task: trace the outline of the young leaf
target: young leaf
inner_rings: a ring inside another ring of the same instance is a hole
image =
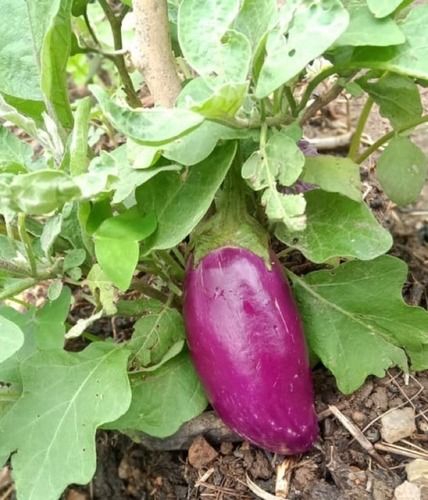
[[[389,367],[397,365],[406,371],[407,361],[402,348],[409,349],[410,356],[414,351],[421,352],[428,347],[428,313],[421,308],[406,305],[402,299],[401,290],[407,276],[407,265],[402,261],[390,256],[383,256],[368,262],[348,262],[331,271],[326,270],[313,272],[303,277],[292,276],[295,294],[298,301],[310,347],[333,373],[342,392],[349,393],[357,389],[371,373],[381,378]]]
[[[318,189],[305,193],[307,204],[307,226],[304,231],[298,232],[281,225],[277,227],[275,234],[280,240],[294,248],[298,248],[309,260],[319,263],[324,262],[334,257],[341,257],[356,258],[362,260],[370,260],[388,251],[392,244],[391,235],[378,223],[369,209],[364,203],[358,203],[340,194],[326,192]]]
[[[237,17],[233,25],[234,29],[243,33],[250,41],[254,49],[258,44],[263,35],[270,29],[273,28],[278,19],[277,0],[265,0],[261,2],[257,0],[244,0],[244,1]]]
[[[199,126],[204,120],[203,116],[186,109],[178,108],[170,108],[172,109],[160,108],[135,110],[123,107],[113,102],[105,91],[95,85],[91,85],[90,89],[98,101],[103,112],[116,129],[125,135],[140,143],[150,145],[160,145],[167,143]]]
[[[73,176],[81,174],[87,171],[88,165],[88,140],[89,122],[91,106],[91,101],[90,97],[85,97],[78,102],[75,117],[75,121],[73,131],[71,136],[70,151],[70,174]]]
[[[301,178],[303,182],[313,184],[319,187],[324,191],[340,193],[357,202],[361,201],[361,187],[359,168],[352,160],[336,156],[322,155],[314,157],[306,157],[304,169]]]
[[[48,219],[46,223],[43,227],[42,233],[40,237],[40,243],[42,251],[43,251],[47,257],[50,253],[50,252],[55,240],[60,233],[63,219],[62,214],[58,214]]]
[[[162,173],[138,188],[136,192],[136,197],[138,204],[145,213],[153,212],[157,215],[158,225],[157,231],[144,242],[143,247],[145,252],[154,249],[165,249],[173,247],[183,240],[194,228],[198,224],[209,208],[217,191],[224,179],[236,153],[236,143],[228,142],[220,147],[216,148],[208,158],[199,164],[192,167],[185,176],[174,173]]]
[[[270,221],[282,223],[292,231],[301,231],[305,229],[306,223],[306,218],[305,214],[306,202],[302,194],[282,194],[274,187],[268,187],[262,195],[262,204],[265,206],[266,214]]]
[[[389,144],[379,159],[377,165],[377,175],[380,182],[388,197],[394,202],[401,206],[403,206],[416,201],[421,191],[427,176],[428,159],[419,147],[406,137],[398,136],[391,140]]]
[[[358,81],[359,85],[366,91],[379,106],[381,115],[389,119],[392,125],[395,129],[405,127],[413,122],[422,115],[423,109],[419,92],[417,85],[409,78],[401,75],[393,74],[388,74],[376,81],[367,80],[363,78]]]
[[[234,117],[241,106],[247,93],[248,87],[248,83],[228,83],[214,89],[212,94],[205,100],[191,106],[192,110],[197,112],[209,119],[214,120],[226,120]]]
[[[349,22],[349,14],[339,0],[326,0],[319,2],[290,0],[282,7],[283,24],[286,29],[276,29],[270,32],[266,41],[266,55],[258,79],[256,89],[256,97],[260,99],[265,97],[297,75],[307,64],[327,50],[346,29]]]
[[[365,4],[365,0],[358,2],[354,0],[349,0],[344,5],[349,5],[348,9],[350,13],[350,21],[349,26],[336,42],[336,46],[362,46],[366,45],[375,46],[387,46],[403,44],[406,40],[404,35],[394,20],[388,17],[381,19],[376,18]]]
[[[9,358],[17,351],[21,348],[24,342],[24,335],[22,331],[17,324],[0,315],[0,363],[4,362],[5,360]]]
[[[371,12],[378,18],[382,18],[387,16],[394,12],[397,7],[404,1],[402,0],[367,0],[367,4]]]
[[[112,281],[120,290],[125,291],[129,288],[136,267],[138,262],[139,254],[139,245],[137,241],[133,240],[126,240],[110,238],[103,238],[97,237],[95,240],[95,253],[101,268],[104,272],[108,279]]]
[[[187,62],[200,74],[204,76],[218,75],[219,80],[225,83],[242,82],[246,80],[249,69],[251,54],[251,48],[250,43],[246,36],[239,32],[229,29],[239,12],[240,0],[183,0],[180,5],[178,16],[178,35],[180,46]]]
[[[363,47],[356,50],[353,54],[351,65],[357,67],[363,67],[386,70],[423,79],[428,79],[428,46],[426,43],[426,27],[428,23],[428,5],[421,5],[412,8],[406,19],[400,24],[400,28],[406,39],[406,43],[393,48],[387,47],[383,48]]]
[[[19,210],[25,213],[33,215],[41,215],[46,214],[62,207],[67,202],[77,198],[82,194],[79,188],[68,175],[58,170],[40,170],[32,173],[19,175],[15,176],[10,185],[11,206],[15,210]]]
[[[86,258],[86,253],[84,249],[80,248],[66,251],[63,263],[63,268],[64,272],[65,272],[73,268],[78,267],[83,264]]]
[[[185,334],[183,320],[181,314],[175,309],[155,300],[146,300],[144,309],[139,312],[144,315],[134,324],[134,331],[131,339],[127,346],[132,352],[131,360],[137,361],[137,368],[153,369],[157,368],[176,355],[182,350],[185,342]]]
[[[183,352],[166,363],[156,370],[147,374],[135,376],[131,378],[132,396],[131,405],[127,413],[114,422],[109,423],[104,427],[124,431],[141,431],[156,437],[166,437],[176,432],[183,423],[200,414],[208,404],[200,382],[195,372],[191,361],[187,352]]]
[[[97,427],[122,415],[129,407],[131,396],[126,369],[128,352],[111,344],[96,342],[81,352],[47,351],[37,353],[21,364],[24,391],[21,397],[0,421],[0,456],[4,457],[16,451],[12,457],[13,473],[19,498],[38,500],[57,500],[67,485],[71,483],[85,484],[89,482],[96,469],[95,434]]]
[[[108,279],[106,275],[98,264],[94,264],[87,276],[86,282],[93,295],[98,298],[106,314],[111,315],[115,314],[117,310],[115,303],[116,301],[115,290],[112,282]]]
[[[33,153],[31,146],[20,140],[6,128],[0,126],[0,171],[6,171],[14,173],[26,171],[28,167],[32,162],[31,160]]]

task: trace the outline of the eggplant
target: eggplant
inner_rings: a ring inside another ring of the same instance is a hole
[[[268,253],[268,260],[245,247],[225,244],[202,255],[195,263],[191,262],[186,273],[184,301],[184,314],[188,343],[193,362],[212,406],[223,421],[233,430],[245,439],[262,448],[285,455],[301,453],[308,450],[317,438],[318,428],[308,355],[298,311],[289,286],[283,275],[280,264],[273,255]]]

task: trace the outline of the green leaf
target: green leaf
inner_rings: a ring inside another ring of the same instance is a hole
[[[325,0],[315,3],[310,0],[288,0],[282,8],[282,27],[271,31],[266,40],[266,55],[258,79],[256,89],[256,97],[260,99],[266,97],[279,87],[293,78],[311,61],[325,52],[346,29],[349,22],[349,15],[339,0]]]
[[[58,214],[48,219],[43,227],[42,233],[40,237],[40,243],[42,251],[43,251],[47,257],[50,253],[50,252],[55,240],[61,231],[62,223],[63,219],[62,214]]]
[[[404,1],[402,0],[367,0],[367,4],[371,12],[378,18],[382,18],[387,16],[394,12],[397,7]]]
[[[361,201],[361,187],[359,166],[349,159],[336,156],[322,155],[319,156],[306,158],[304,170],[301,178],[304,182],[316,185],[325,191],[339,193],[358,202]]]
[[[417,85],[409,78],[401,75],[393,74],[388,74],[376,81],[372,81],[364,79],[358,81],[359,85],[366,91],[379,106],[381,115],[389,119],[394,129],[403,128],[415,121],[417,118],[422,116],[423,109],[419,92]]]
[[[137,369],[152,369],[157,368],[176,355],[182,350],[185,342],[185,335],[183,319],[180,313],[167,305],[155,300],[151,299],[144,302],[144,309],[139,312],[144,315],[134,324],[134,331],[131,339],[127,346],[133,353],[132,359],[134,364]]]
[[[248,83],[229,83],[215,88],[212,94],[205,100],[197,104],[192,105],[191,109],[212,120],[226,120],[234,117],[241,106],[247,93],[248,87]]]
[[[376,18],[365,4],[365,0],[361,0],[357,2],[348,0],[347,4],[349,5],[348,9],[350,13],[350,22],[347,29],[336,42],[335,46],[362,46],[366,45],[373,46],[381,46],[390,47],[388,46],[403,44],[406,40],[404,35],[394,20],[388,17],[381,19]]]
[[[178,15],[178,36],[181,49],[187,62],[200,74],[204,76],[218,75],[219,80],[225,83],[242,82],[246,80],[249,69],[251,54],[251,47],[248,38],[240,32],[229,29],[238,14],[240,5],[240,0],[183,0],[180,5]]]
[[[9,358],[17,351],[21,348],[24,342],[24,335],[21,329],[15,323],[0,315],[0,363],[4,362],[5,360]]]
[[[358,68],[363,67],[386,70],[423,79],[428,79],[428,45],[426,42],[426,27],[428,24],[428,5],[422,5],[412,8],[406,19],[399,25],[406,39],[406,43],[395,47],[376,48],[370,47],[360,48],[355,51],[352,58],[351,65]]]
[[[94,264],[87,276],[86,282],[92,294],[97,297],[107,315],[112,315],[116,313],[117,309],[115,304],[116,298],[115,290],[112,282],[108,279],[106,275],[98,264]]]
[[[0,456],[5,456],[16,451],[12,456],[13,473],[19,498],[39,500],[57,500],[69,483],[87,484],[95,472],[96,464],[95,434],[97,427],[122,415],[129,407],[131,396],[126,369],[128,352],[107,343],[96,342],[81,352],[76,353],[53,351],[37,353],[21,364],[24,392],[18,401],[0,421]]]
[[[377,165],[377,176],[387,196],[394,202],[401,206],[409,204],[416,201],[424,185],[427,175],[428,160],[422,150],[406,137],[397,136],[391,140],[389,144],[378,160]]]
[[[174,108],[168,109],[159,107],[151,109],[134,110],[120,106],[112,101],[106,92],[99,87],[91,84],[90,89],[98,101],[102,111],[117,130],[125,135],[140,143],[150,145],[159,145],[167,143],[199,126],[203,122],[204,118],[200,115],[189,110],[180,108]]]
[[[141,431],[156,437],[166,437],[176,432],[183,423],[200,414],[207,407],[207,402],[199,380],[195,372],[188,354],[185,352],[175,357],[155,371],[140,376],[136,376],[131,379],[132,393],[132,401],[128,412],[119,419],[110,423],[105,427],[123,431]]]
[[[199,164],[193,166],[184,176],[174,172],[162,173],[138,188],[136,192],[136,197],[138,204],[145,213],[155,212],[158,222],[158,230],[143,243],[144,252],[155,249],[165,249],[173,247],[182,241],[195,227],[206,213],[210,206],[218,189],[223,181],[236,153],[236,143],[228,142],[220,147],[216,148],[208,158]]]
[[[142,145],[136,142],[131,139],[128,139],[126,145],[127,158],[132,168],[137,169],[144,169],[150,167],[156,163],[160,156],[159,147]],[[195,132],[201,128],[204,124],[202,125],[190,133],[191,134]],[[183,137],[187,137],[189,134],[185,134],[187,135]]]
[[[72,120],[66,87],[66,64],[70,49],[71,34],[70,19],[71,0],[66,0],[51,2],[38,2],[22,0],[4,0],[2,7],[5,16],[4,21],[4,28],[0,34],[0,91],[11,96],[36,101],[42,101],[42,90],[47,99],[51,103],[53,113],[64,127],[71,128]]]
[[[80,248],[66,251],[63,263],[63,268],[64,272],[65,272],[73,268],[78,267],[83,264],[86,258],[86,253],[84,249]]]
[[[284,224],[293,231],[302,231],[306,225],[306,218],[305,214],[306,202],[302,194],[282,194],[275,188],[268,187],[262,195],[262,204],[265,206],[266,214],[270,221],[275,222],[280,222]]]
[[[421,308],[406,305],[403,300],[401,291],[407,277],[407,267],[403,261],[390,256],[383,256],[368,262],[348,262],[331,271],[324,270],[311,273],[302,278],[293,275],[294,291],[302,316],[310,347],[333,373],[342,392],[349,393],[357,389],[368,375],[384,376],[385,370],[396,364],[406,371],[407,361],[402,348],[420,352],[428,347],[428,313]]]
[[[422,371],[428,369],[428,346],[424,345],[423,347],[416,350],[408,349],[406,351],[411,360],[411,367],[413,371]]]
[[[244,0],[241,8],[233,26],[235,30],[242,32],[250,41],[254,49],[258,44],[263,35],[270,29],[273,28],[278,18],[277,4],[276,0],[265,0],[261,2],[258,0]]]
[[[41,215],[46,214],[62,207],[67,202],[79,197],[81,193],[78,187],[67,174],[57,170],[40,170],[32,173],[15,176],[10,186],[11,205],[14,210],[19,210],[25,213],[33,215]]]
[[[32,158],[33,152],[31,146],[21,141],[12,133],[7,129],[0,126],[0,171],[8,171],[13,173],[25,171],[32,162]]]
[[[95,253],[98,261],[107,278],[115,284],[120,290],[125,291],[129,288],[132,280],[133,274],[137,265],[139,256],[139,245],[137,241],[108,238],[95,238]]]
[[[116,216],[104,220],[95,232],[95,236],[98,238],[108,238],[139,241],[147,237],[155,231],[157,223],[154,214],[142,215],[138,209],[138,207],[133,207]]]
[[[60,295],[63,288],[63,284],[61,280],[59,279],[52,281],[50,285],[47,292],[48,299],[51,301],[58,299]]]
[[[378,223],[369,209],[364,203],[358,203],[346,197],[336,193],[329,193],[318,189],[305,193],[307,204],[307,226],[305,230],[300,232],[290,230],[283,226],[278,226],[275,233],[278,238],[286,244],[298,249],[311,261],[319,263],[324,262],[334,257],[341,257],[356,258],[362,260],[370,260],[388,251],[392,244],[391,235]]]

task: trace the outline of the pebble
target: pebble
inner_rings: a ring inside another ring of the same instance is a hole
[[[387,391],[385,387],[377,387],[376,389],[371,396],[371,398],[373,401],[377,409],[383,411],[387,410],[388,406],[388,398]]]
[[[355,423],[360,425],[365,423],[366,419],[366,417],[364,413],[359,411],[354,411],[352,414],[352,419]]]
[[[382,416],[381,421],[381,435],[384,441],[389,443],[393,443],[402,439],[408,437],[416,431],[415,418],[415,412],[413,408],[403,408],[394,410]]]
[[[406,481],[396,488],[394,492],[394,500],[421,500],[421,492],[420,488],[416,484]]]
[[[214,448],[206,441],[204,437],[199,436],[194,439],[191,445],[188,452],[188,458],[189,462],[194,468],[199,469],[203,467],[216,458],[218,454]]]
[[[420,486],[425,486],[423,487],[428,488],[428,461],[421,459],[415,459],[408,463],[405,468],[406,470],[408,480]]]

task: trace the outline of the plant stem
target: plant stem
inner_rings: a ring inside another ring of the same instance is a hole
[[[89,33],[94,42],[97,46],[100,46],[100,44],[95,32],[92,27],[86,10],[85,11],[83,15],[85,23],[87,27]]]
[[[169,251],[159,251],[160,257],[170,269],[181,282],[184,278],[184,271],[183,269],[178,263],[168,252]]]
[[[32,277],[37,277],[37,268],[36,261],[31,244],[30,240],[27,233],[25,223],[25,213],[18,213],[18,230],[19,236],[24,246],[31,270]]]
[[[416,120],[410,124],[397,130],[393,130],[381,137],[373,144],[364,151],[355,161],[356,163],[360,164],[364,161],[374,152],[387,142],[394,136],[407,131],[420,125],[428,122],[428,115],[424,115]]]
[[[2,269],[12,274],[23,277],[28,277],[29,271],[30,270],[21,267],[8,261],[1,259],[0,260],[0,269]]]
[[[187,268],[186,267],[186,263],[184,258],[182,254],[178,249],[177,247],[173,247],[172,250],[176,258],[180,263],[183,269]]]
[[[127,98],[128,104],[132,107],[137,107],[141,106],[141,102],[136,92],[129,74],[126,68],[125,60],[123,54],[119,54],[109,57],[114,63],[119,73]],[[121,30],[123,17],[123,11],[120,16],[116,16],[106,0],[98,0],[104,12],[111,27],[115,51],[119,51],[123,49],[122,32]]]
[[[353,134],[348,156],[351,160],[355,160],[358,154],[360,148],[361,138],[373,105],[374,103],[373,99],[369,95],[361,112],[354,134]]]
[[[141,280],[135,279],[132,283],[132,287],[137,290],[139,291],[148,297],[158,300],[164,303],[166,302],[168,298],[165,294],[158,290],[142,282]]]
[[[323,70],[311,80],[308,84],[306,88],[303,96],[300,102],[298,109],[299,112],[303,110],[306,106],[314,91],[322,81],[326,79],[336,73],[337,73],[337,69],[334,65]]]
[[[294,97],[292,92],[289,86],[285,86],[284,88],[284,92],[291,112],[292,117],[296,116],[297,108],[297,104]]]

